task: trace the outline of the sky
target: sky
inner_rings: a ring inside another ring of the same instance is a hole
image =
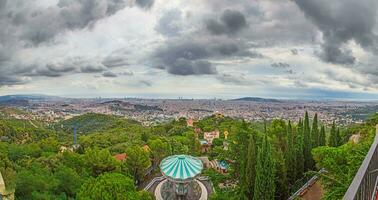
[[[378,99],[378,1],[374,0],[229,0],[192,0],[188,1],[166,0],[0,0],[0,95],[15,94],[41,94],[72,97],[133,97],[156,98],[231,98],[247,96],[286,98],[326,99],[331,98],[354,99]]]

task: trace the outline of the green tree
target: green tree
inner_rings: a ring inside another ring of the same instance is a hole
[[[312,130],[311,128],[312,144],[312,148],[314,148],[318,146],[319,146],[319,135],[318,120],[318,116],[316,112],[313,119]]]
[[[247,157],[246,166],[244,180],[241,187],[245,187],[242,190],[244,194],[243,195],[244,198],[249,199],[253,199],[255,181],[256,173],[256,157],[257,157],[255,140],[254,139],[253,135],[250,135],[248,147],[247,152],[248,150]]]
[[[77,191],[80,187],[82,180],[80,176],[76,173],[76,171],[68,167],[64,166],[59,166],[56,170],[54,174],[55,177],[58,182],[58,188],[57,186],[58,193],[62,192],[66,194],[69,197],[75,197]]]
[[[296,149],[294,143],[294,135],[292,127],[290,120],[288,123],[287,130],[287,149],[285,153],[285,162],[287,171],[287,175],[289,183],[292,184],[295,182],[296,178]]]
[[[189,153],[193,155],[199,155],[201,147],[199,140],[197,140],[196,136],[195,138],[195,133],[192,131],[185,133],[187,140],[188,138],[189,143],[187,145],[189,149]]]
[[[337,146],[340,146],[342,143],[342,139],[340,133],[340,128],[337,128],[336,137],[336,142]]]
[[[246,126],[242,129],[238,130],[237,135],[236,133],[235,141],[231,143],[230,150],[230,158],[236,161],[230,165],[232,176],[238,179],[239,183],[244,183],[244,181],[246,166],[247,158],[246,160],[247,155],[247,151],[249,138],[248,134],[245,130]],[[244,188],[239,188],[242,189]]]
[[[284,158],[283,152],[279,149],[274,152],[275,168],[275,179],[274,177],[275,185],[275,199],[287,199],[288,197],[288,190],[290,185],[287,171],[288,171]]]
[[[304,167],[305,171],[313,169],[314,163],[311,153],[312,147],[312,140],[310,127],[309,122],[309,118],[307,110],[305,114],[305,115],[303,131],[304,139]]]
[[[265,200],[270,200],[274,199],[275,189],[275,164],[272,153],[271,146],[268,141],[268,139],[266,135],[265,137],[262,146],[258,150],[257,160],[256,167],[256,175],[254,193],[254,198],[252,199]]]
[[[133,180],[126,176],[118,173],[105,173],[96,178],[91,178],[86,181],[81,187],[78,193],[77,198],[79,200],[140,200],[142,195],[144,196],[146,195],[142,193],[138,193],[133,182]]]
[[[89,148],[85,151],[84,158],[87,167],[92,175],[93,176],[97,176],[105,172],[110,172],[117,171],[121,168],[119,162],[112,157],[108,149],[101,149],[95,148],[93,149]]]
[[[322,125],[319,136],[319,146],[325,146],[326,144],[326,136],[325,129],[324,125]]]
[[[34,163],[28,168],[23,168],[19,170],[17,174],[16,193],[16,197],[20,199],[26,199],[24,200],[33,199],[43,199],[35,197],[43,193],[47,193],[43,196],[47,196],[53,200],[51,193],[57,189],[58,182],[49,170],[38,163]]]
[[[333,122],[330,133],[329,142],[329,146],[336,147],[340,145],[341,140],[339,128],[336,128],[336,126],[335,122]]]
[[[129,148],[126,152],[127,156],[128,156],[126,160],[125,165],[129,174],[133,177],[135,182],[138,183],[144,175],[144,174],[146,170],[151,164],[150,157],[149,159],[149,154],[140,147],[136,146]]]
[[[149,140],[148,143],[153,157],[154,165],[158,165],[162,159],[170,154],[171,148],[168,142],[164,141],[160,139],[156,139],[152,140]]]
[[[296,172],[296,179],[298,179],[302,178],[304,171],[304,149],[304,145],[303,126],[303,122],[301,118],[298,123],[297,129],[297,133],[295,139],[296,143],[295,141],[296,160],[296,168],[295,166]]]
[[[274,145],[283,151],[286,151],[286,143],[285,139],[287,134],[286,133],[286,123],[284,120],[276,119],[272,121],[272,122],[268,129],[269,136],[270,135],[273,139]]]
[[[141,140],[145,142],[147,142],[149,140],[150,136],[147,132],[143,131],[145,132],[142,132],[141,136]]]

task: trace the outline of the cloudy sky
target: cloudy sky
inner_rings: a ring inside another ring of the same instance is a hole
[[[378,98],[378,0],[372,0],[192,0],[188,1],[168,0],[0,0],[0,95],[11,94],[43,94],[73,97],[132,97],[175,98],[180,96],[187,98],[230,98],[246,96],[285,98],[317,98],[371,99]]]

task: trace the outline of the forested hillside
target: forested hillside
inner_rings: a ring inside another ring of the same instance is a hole
[[[212,179],[216,192],[211,199],[285,199],[319,169],[325,168],[329,173],[322,175],[321,182],[326,191],[325,199],[339,199],[345,191],[369,148],[373,135],[373,128],[378,119],[376,115],[364,124],[347,127],[338,127],[336,123],[329,127],[325,127],[315,114],[310,116],[306,111],[302,120],[295,122],[278,119],[264,123],[252,123],[219,115],[211,116],[195,122],[193,126],[188,126],[186,118],[182,118],[150,127],[144,127],[138,122],[114,116],[95,114],[87,114],[49,125],[40,122],[13,118],[8,115],[0,117],[0,168],[9,190],[15,189],[16,199],[152,199],[151,194],[137,190],[138,186],[145,185],[154,176],[160,172],[157,166],[164,157],[174,154],[187,154],[195,156],[207,156],[210,160],[217,159],[229,163],[229,171],[223,174],[211,169],[206,169],[203,173]],[[204,137],[204,132],[219,131],[221,136],[214,140],[210,150],[202,152],[199,140]],[[77,128],[79,149],[73,146],[73,128]],[[355,134],[360,136],[358,141],[349,142],[349,137]],[[117,160],[113,155],[126,154],[125,160]],[[152,173],[146,173],[152,169]]]

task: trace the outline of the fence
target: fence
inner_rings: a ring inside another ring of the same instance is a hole
[[[377,199],[378,167],[378,124],[376,127],[376,135],[372,144],[363,162],[348,189],[343,198],[345,200],[370,200]]]

